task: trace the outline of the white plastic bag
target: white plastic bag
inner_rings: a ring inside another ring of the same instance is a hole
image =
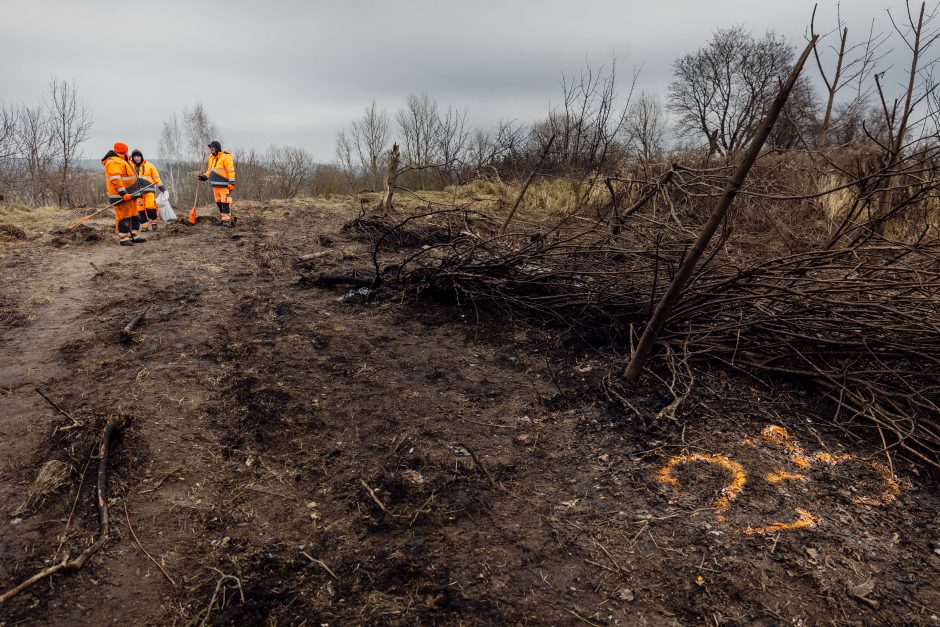
[[[164,191],[156,195],[156,200],[160,219],[168,222],[177,220],[177,217],[169,201],[169,191]]]

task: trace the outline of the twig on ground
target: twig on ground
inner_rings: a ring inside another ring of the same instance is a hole
[[[70,420],[73,424],[66,428],[70,429],[82,425],[78,421],[73,418],[70,414],[65,411],[38,388],[35,388],[35,391],[51,406],[59,413]]]
[[[149,304],[147,307],[131,319],[129,323],[123,328],[121,333],[122,337],[125,341],[130,340],[131,336],[131,332],[140,322],[151,307]]]
[[[481,470],[490,484],[495,489],[501,489],[501,486],[497,484],[488,470],[482,463],[473,450],[464,444],[459,444],[469,453],[474,463],[480,471]]]
[[[307,558],[312,564],[316,564],[322,568],[332,576],[335,580],[339,581],[339,578],[325,562],[321,560],[314,558],[307,553],[301,550],[301,554]]]
[[[126,500],[123,505],[126,520],[128,528],[134,541],[141,550],[157,567],[161,571],[171,584],[174,587],[176,587],[176,583],[163,567],[142,545],[134,530],[130,520],[126,502]]]
[[[173,475],[184,468],[181,466],[177,466],[172,470],[167,473],[161,478],[157,482],[154,486],[145,490],[139,491],[138,494],[145,494],[153,492],[160,489],[163,483]]]
[[[220,573],[221,577],[217,583],[211,598],[204,617],[200,624],[200,627],[204,627],[208,622],[209,618],[217,597],[222,586],[227,580],[231,580],[236,583],[242,603],[244,603],[245,599],[241,580],[237,577],[223,573],[223,572],[216,568],[210,567],[217,572]]]

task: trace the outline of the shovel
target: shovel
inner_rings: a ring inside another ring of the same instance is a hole
[[[196,193],[194,197],[193,205],[188,218],[188,222],[192,225],[196,224],[197,201],[199,196],[199,192],[201,188],[202,181],[199,181],[196,186]]]

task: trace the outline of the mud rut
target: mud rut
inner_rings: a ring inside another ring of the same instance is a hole
[[[322,249],[322,270],[369,269],[368,245],[341,231],[355,210],[321,203],[246,206],[233,233],[202,219],[195,227],[171,225],[146,245],[125,251],[112,244],[104,221],[78,236],[1,244],[4,299],[34,311],[34,320],[0,328],[0,506],[6,514],[15,509],[40,466],[49,459],[68,461],[75,469],[66,486],[14,523],[7,514],[0,535],[0,587],[6,589],[66,550],[77,555],[98,529],[90,480],[86,476],[69,531],[63,534],[89,452],[106,416],[120,413],[130,421],[112,459],[113,536],[108,546],[77,574],[56,577],[0,608],[0,625],[22,621],[58,624],[423,624],[641,624],[825,622],[940,625],[937,485],[908,465],[898,464],[899,494],[890,504],[863,505],[857,499],[885,495],[876,448],[827,428],[812,400],[789,389],[766,389],[716,373],[679,423],[660,424],[653,417],[669,399],[652,386],[634,401],[649,411],[650,421],[625,421],[597,395],[606,366],[598,356],[564,354],[540,331],[493,320],[471,325],[469,313],[389,299],[366,303],[336,290],[303,289],[295,258]],[[853,461],[806,469],[802,478],[773,484],[760,478],[793,467],[793,451],[759,437],[770,424],[784,427],[807,453],[853,454]],[[657,479],[669,459],[691,451],[731,458],[747,472],[747,483],[733,507],[716,517],[717,499],[728,492],[729,473],[707,462],[675,465],[676,488]],[[819,518],[814,527],[748,535],[742,529],[793,518],[798,507]],[[133,543],[122,515],[125,504],[140,541],[178,583],[175,588]],[[120,342],[119,329],[148,304],[151,308],[131,343]],[[75,427],[34,392],[38,387],[81,424]]]

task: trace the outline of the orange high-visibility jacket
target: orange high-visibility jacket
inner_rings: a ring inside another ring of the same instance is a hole
[[[209,155],[206,174],[212,187],[226,187],[235,183],[235,171],[233,159],[231,153],[224,151],[218,151],[216,155]]]
[[[144,193],[155,193],[158,185],[163,185],[158,171],[155,166],[144,159],[140,165],[136,167],[136,172],[142,182],[143,186],[153,186]]]
[[[137,184],[138,177],[134,169],[133,164],[113,151],[109,152],[101,161],[104,166],[109,204],[113,204],[121,200],[125,193],[130,193],[133,197]]]

